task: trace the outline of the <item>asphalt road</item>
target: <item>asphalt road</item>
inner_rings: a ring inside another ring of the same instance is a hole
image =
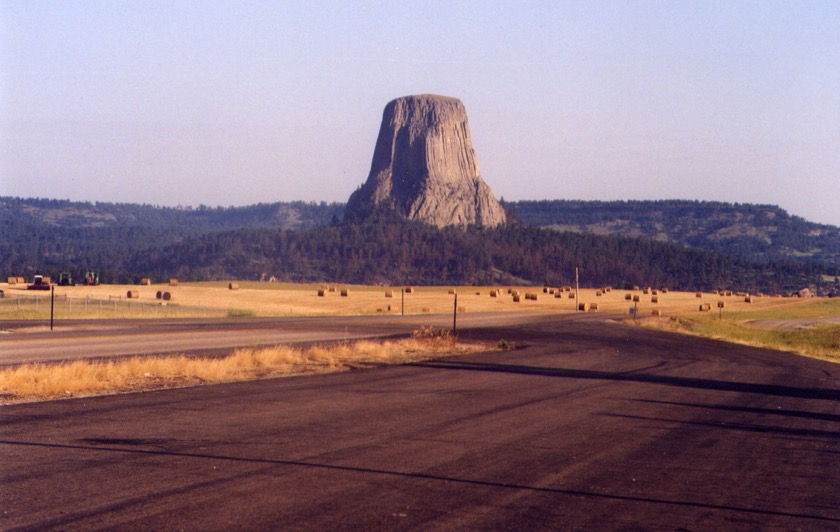
[[[51,330],[45,325],[32,326],[32,321],[2,322],[7,334],[0,334],[0,366],[33,362],[52,362],[83,358],[94,358],[181,353],[189,354],[222,353],[241,347],[255,347],[282,344],[335,341],[409,334],[422,326],[453,327],[453,317],[446,315],[412,315],[408,316],[318,317],[285,318],[100,320],[64,320]],[[479,327],[520,324],[535,319],[534,313],[467,313],[458,316],[456,326]],[[581,315],[573,319],[606,319],[600,316]]]
[[[613,324],[558,318],[513,326],[462,330],[461,337],[516,343],[513,350],[336,374],[97,398],[0,407],[0,530],[418,529],[709,530],[767,529],[840,530],[840,385],[837,365],[774,352]]]

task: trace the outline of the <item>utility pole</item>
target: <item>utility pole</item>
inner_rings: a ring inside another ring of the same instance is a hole
[[[53,330],[54,318],[54,314],[55,292],[55,285],[51,286],[51,296],[50,319],[50,328],[51,332]]]
[[[579,301],[579,269],[577,266],[575,269],[575,307],[577,313],[580,310]]]
[[[457,333],[457,297],[458,299],[457,292],[454,295],[454,300],[453,321],[453,333]]]

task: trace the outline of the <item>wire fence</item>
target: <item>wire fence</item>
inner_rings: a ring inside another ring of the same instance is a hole
[[[50,294],[38,295],[6,295],[0,299],[0,319],[49,319],[51,315],[56,319],[98,319],[131,318],[168,318],[191,317],[222,317],[228,315],[230,311],[214,308],[186,306],[160,300],[148,301],[111,296],[107,299],[87,298],[72,298],[65,295],[56,295],[54,306],[51,305]]]

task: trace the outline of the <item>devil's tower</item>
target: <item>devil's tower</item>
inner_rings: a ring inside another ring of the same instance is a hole
[[[350,220],[360,220],[378,212],[388,212],[412,220],[420,221],[440,227],[452,225],[462,226],[473,225],[489,227],[505,224],[506,217],[503,209],[481,177],[471,139],[464,105],[458,99],[434,95],[419,95],[397,98],[386,105],[373,157],[370,173],[365,184],[352,194],[347,204],[345,217]]]

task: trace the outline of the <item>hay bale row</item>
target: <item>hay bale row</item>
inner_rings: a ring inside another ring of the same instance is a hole
[[[8,277],[7,281],[9,285],[24,284],[26,284],[26,281],[24,277]]]

